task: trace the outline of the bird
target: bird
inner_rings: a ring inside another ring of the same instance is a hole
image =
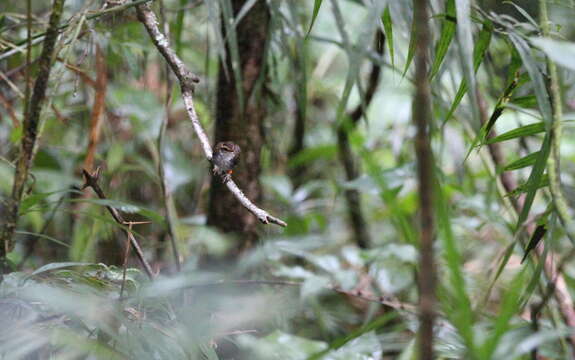
[[[229,141],[224,141],[216,144],[213,150],[213,155],[212,159],[213,171],[214,174],[220,176],[223,183],[227,182],[231,179],[232,169],[236,166],[239,161],[241,150],[239,146],[233,142]]]

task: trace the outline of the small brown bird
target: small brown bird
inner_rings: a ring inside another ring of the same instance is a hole
[[[227,140],[226,142],[220,142],[214,147],[213,152],[212,162],[213,166],[213,173],[220,176],[223,182],[225,183],[230,180],[230,175],[232,174],[232,170],[239,161],[239,158],[241,151],[240,147],[236,144]]]

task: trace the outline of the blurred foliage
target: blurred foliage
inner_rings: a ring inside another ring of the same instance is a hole
[[[266,82],[268,117],[263,125],[266,142],[261,158],[265,198],[262,206],[288,222],[286,230],[261,224],[259,244],[238,256],[227,253],[236,239],[205,225],[210,171],[186,114],[178,89],[132,9],[87,19],[103,6],[101,1],[67,0],[65,16],[67,27],[62,31],[41,124],[40,139],[26,197],[22,203],[15,250],[8,257],[15,270],[0,284],[0,358],[205,359],[409,359],[416,358],[418,249],[418,200],[411,124],[413,52],[411,1],[267,1],[272,16]],[[528,240],[523,222],[546,224],[544,255],[559,258],[569,294],[575,295],[575,265],[571,260],[573,245],[568,236],[575,231],[561,223],[552,207],[546,163],[550,150],[551,107],[545,56],[559,65],[563,109],[560,174],[567,203],[575,205],[575,142],[574,3],[570,0],[548,1],[551,37],[541,37],[537,0],[518,2],[432,0],[432,62],[430,69],[434,121],[431,133],[438,177],[436,199],[438,284],[437,357],[448,359],[572,359],[571,332],[554,299],[547,296],[548,279],[543,274],[541,258],[520,264]],[[219,14],[231,1],[155,0],[153,8],[167,24],[174,49],[201,79],[194,96],[199,118],[209,134],[213,134],[218,62],[225,55]],[[0,2],[0,199],[9,197],[20,138],[25,76],[26,2]],[[101,182],[108,200],[95,199],[88,189],[81,191],[81,170],[87,153],[94,91],[96,45],[104,51],[107,68],[106,104],[94,160],[103,170]],[[347,111],[364,102],[366,79],[372,64],[382,67],[381,83],[361,122],[347,135],[362,172],[359,178],[345,182],[334,130],[347,118]],[[137,262],[130,258],[124,280],[122,244],[127,240],[121,227],[108,215],[105,206],[116,208],[132,221],[150,222],[132,228],[159,277],[151,281],[139,271]],[[359,190],[372,242],[368,250],[354,245],[343,194],[346,189]],[[162,157],[167,186],[175,201],[182,272],[176,273],[169,240],[158,166]],[[288,157],[296,113],[304,111],[306,125],[303,151]],[[37,35],[45,30],[49,1],[32,1],[32,32]],[[377,28],[387,33],[385,55],[380,57],[372,46]],[[505,172],[517,178],[519,186],[508,194],[497,179]],[[534,201],[518,215],[510,203],[521,195]],[[487,146],[499,143],[504,163],[494,164]],[[285,174],[303,164],[306,170],[301,185]],[[162,123],[168,122],[162,151],[158,151],[157,141]],[[545,305],[534,320],[530,311],[544,301]],[[463,3],[471,3],[471,15],[459,12]],[[478,121],[482,110],[488,114],[489,126]],[[32,60],[40,54],[40,44],[31,48]],[[482,95],[477,103],[468,95],[476,90]],[[245,1],[245,15],[255,1]],[[108,1],[111,7],[124,1]]]

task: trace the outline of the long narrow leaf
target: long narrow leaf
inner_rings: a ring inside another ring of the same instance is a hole
[[[382,21],[384,28],[384,32],[386,36],[386,39],[390,56],[391,62],[392,67],[394,67],[394,54],[393,31],[393,25],[392,21],[391,16],[390,6],[388,5],[385,10],[382,17]]]
[[[313,10],[311,23],[306,35],[306,39],[312,29],[319,12],[319,10],[321,6],[323,0],[315,0],[314,3],[314,8]]]
[[[512,130],[497,136],[489,139],[485,142],[488,144],[491,144],[505,141],[521,137],[525,137],[537,134],[545,131],[545,124],[542,122],[526,125]]]
[[[436,45],[435,52],[435,56],[430,73],[430,81],[437,74],[446,55],[455,33],[456,25],[455,0],[448,0],[446,4],[445,15],[443,20],[443,24],[440,37]]]
[[[486,20],[483,24],[482,30],[480,31],[474,50],[474,70],[477,71],[480,65],[489,46],[493,29],[493,26],[491,22]],[[445,124],[451,117],[457,108],[463,98],[463,97],[468,90],[468,84],[464,78],[461,82],[453,102],[444,121]]]

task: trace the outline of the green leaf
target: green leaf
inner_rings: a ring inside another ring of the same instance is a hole
[[[390,56],[391,62],[392,67],[394,67],[394,56],[393,33],[393,25],[392,21],[391,16],[390,6],[388,5],[385,10],[382,17],[382,21],[383,25],[389,52]]]
[[[313,10],[311,23],[306,35],[306,39],[312,29],[319,12],[319,10],[321,6],[323,0],[314,0],[314,8]]]
[[[434,61],[431,67],[430,80],[436,75],[440,68],[446,55],[452,40],[455,34],[456,27],[455,0],[447,0],[445,9],[446,13],[443,19],[443,24],[440,37],[436,45],[435,52],[435,56]]]
[[[483,24],[482,28],[478,36],[477,42],[475,43],[473,60],[474,64],[474,70],[477,71],[480,65],[489,46],[491,39],[493,29],[493,25],[490,21],[486,20]],[[444,121],[445,124],[451,117],[457,108],[463,98],[463,97],[468,90],[468,86],[467,82],[464,78],[461,82],[453,102]]]
[[[524,269],[516,275],[505,293],[504,293],[499,312],[495,318],[493,329],[489,332],[489,336],[481,347],[482,359],[491,359],[500,341],[510,328],[510,322],[513,316],[519,312],[521,303],[521,290],[523,286],[526,270]]]
[[[533,44],[539,48],[552,60],[559,65],[568,69],[575,71],[575,43],[571,42],[561,41],[555,40],[548,38],[537,37],[533,37],[529,39]]]
[[[326,144],[313,147],[307,148],[300,152],[288,161],[288,167],[292,168],[295,167],[312,162],[319,159],[330,159],[334,158],[337,153],[337,149],[335,145],[331,144]]]
[[[511,100],[511,103],[518,106],[525,108],[532,108],[536,106],[537,104],[537,100],[535,96],[534,95],[530,95],[528,96],[524,96],[515,98]]]
[[[456,0],[457,35],[458,37],[459,50],[461,61],[463,68],[464,77],[470,91],[469,97],[472,110],[473,117],[478,123],[480,114],[476,93],[476,81],[475,76],[476,70],[473,43],[473,32],[471,18],[471,7],[470,0]]]
[[[20,234],[32,236],[48,240],[59,245],[69,248],[71,246],[70,245],[62,241],[41,233],[30,232],[24,231],[16,231],[17,234]]]
[[[545,124],[542,122],[526,125],[512,130],[497,136],[489,139],[485,142],[488,144],[491,144],[509,140],[521,137],[525,137],[537,134],[545,131]]]
[[[532,81],[540,112],[547,127],[549,128],[552,122],[552,111],[543,76],[538,66],[536,61],[531,54],[531,52],[527,42],[522,38],[514,33],[510,33],[509,38],[517,50],[528,73]]]
[[[56,270],[73,267],[82,267],[84,266],[97,265],[93,263],[83,262],[58,262],[56,263],[51,263],[43,266],[37,269],[28,276],[34,276],[42,273],[51,271]]]
[[[442,242],[443,248],[442,256],[447,265],[449,280],[449,289],[445,289],[445,296],[454,297],[447,302],[455,302],[446,314],[451,321],[457,328],[467,347],[469,352],[473,353],[475,346],[474,332],[473,328],[474,318],[473,312],[468,294],[462,269],[463,259],[457,247],[457,243],[451,225],[451,220],[452,216],[449,210],[449,205],[444,188],[436,175],[436,181],[434,181],[435,191],[437,201],[435,205],[439,236]],[[453,289],[453,295],[448,291]]]
[[[416,44],[416,29],[415,19],[413,19],[410,32],[410,38],[407,57],[405,67],[403,72],[402,77],[405,77],[406,74],[412,61],[415,54]]]
[[[547,231],[547,224],[541,224],[536,227],[526,248],[525,247],[525,252],[521,262],[522,263],[524,262],[529,254],[539,243],[543,238],[545,235]]]
[[[323,350],[308,357],[307,360],[317,360],[321,359],[330,352],[341,348],[352,340],[356,339],[365,334],[372,331],[375,331],[383,326],[393,319],[397,316],[395,313],[391,312],[380,316],[369,323],[356,330],[353,331],[348,335],[337,339],[331,343],[328,348]]]
[[[516,196],[527,192],[528,188],[527,183],[524,183],[518,186],[506,195],[507,196]],[[539,183],[537,188],[539,189],[540,188],[549,186],[549,179],[547,175],[545,173],[542,178],[540,183]]]
[[[536,161],[540,154],[540,152],[534,152],[523,157],[510,163],[503,168],[503,171],[510,171],[519,169],[534,165]]]
[[[539,188],[543,178],[543,174],[545,169],[551,146],[551,132],[547,131],[540,150],[532,169],[531,173],[526,184],[526,194],[523,207],[519,215],[517,224],[515,230],[516,232],[520,227],[527,218],[535,197],[535,193]]]

